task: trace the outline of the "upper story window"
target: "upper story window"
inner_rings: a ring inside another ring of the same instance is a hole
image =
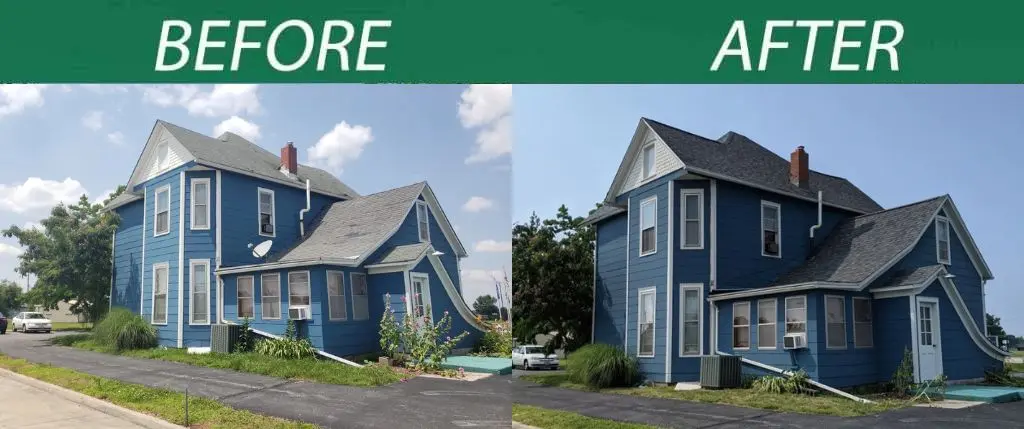
[[[422,242],[430,242],[429,219],[429,210],[425,201],[416,201],[416,210],[419,240]]]
[[[156,148],[156,162],[157,168],[161,170],[167,168],[169,163],[169,148],[167,142],[160,142]]]
[[[641,202],[640,213],[640,256],[642,256],[655,253],[657,251],[656,240],[657,198],[653,197]]]
[[[647,179],[651,177],[656,173],[655,162],[655,146],[653,143],[646,146],[642,149],[642,179]]]
[[[210,179],[193,179],[191,182],[191,200],[192,204],[190,221],[191,229],[197,230],[209,229],[210,207]]]
[[[684,249],[703,249],[704,230],[703,199],[704,193],[703,189],[683,189],[681,192],[681,211],[682,215],[681,240],[681,247]]]
[[[159,236],[169,233],[170,219],[170,186],[165,186],[156,190],[155,197],[155,209],[154,236]]]
[[[936,221],[936,235],[937,261],[942,264],[951,265],[950,244],[949,220],[937,216]]]
[[[274,191],[262,188],[258,188],[259,231],[259,235],[273,237],[275,236],[275,200]]]
[[[762,256],[777,257],[781,257],[781,214],[780,205],[776,203],[765,201],[761,201],[761,208],[762,250]]]

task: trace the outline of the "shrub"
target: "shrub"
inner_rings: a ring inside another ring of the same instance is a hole
[[[250,327],[250,322],[249,318],[245,318],[242,322],[239,335],[232,351],[238,353],[245,353],[253,351],[255,344],[255,339]]]
[[[783,393],[800,393],[804,391],[808,388],[809,384],[808,382],[809,378],[805,371],[801,370],[788,377],[783,377],[770,375],[755,379],[750,388],[758,392],[780,394]]]
[[[436,371],[458,343],[469,333],[465,331],[453,337],[448,334],[451,328],[451,315],[445,310],[440,321],[433,323],[427,315],[431,314],[429,306],[425,310],[426,315],[415,316],[408,313],[404,315],[401,324],[397,323],[390,305],[390,294],[385,296],[385,310],[380,323],[380,343],[382,352],[393,358],[403,360],[405,365],[415,370]],[[399,349],[404,356],[398,356]]]
[[[308,339],[289,338],[285,337],[280,339],[265,339],[256,342],[254,351],[259,354],[280,358],[289,359],[300,359],[311,358],[316,355],[316,350]]]
[[[635,385],[641,379],[636,359],[628,355],[620,348],[605,344],[592,344],[583,347],[573,353],[566,361],[567,376],[571,382],[585,385],[591,388],[598,389],[612,387],[627,387]]]
[[[155,329],[139,315],[135,314],[125,308],[117,308],[111,310],[104,319],[95,326],[93,333],[95,341],[100,345],[112,348],[117,351],[153,348],[157,346],[157,337]]]
[[[491,324],[489,329],[480,339],[475,348],[475,352],[479,354],[490,355],[498,355],[507,357],[511,356],[511,352],[513,345],[513,339],[511,329],[508,328],[507,323],[500,322]]]
[[[893,393],[899,396],[903,396],[907,395],[909,391],[913,389],[915,385],[914,380],[914,371],[912,354],[909,348],[905,347],[902,359],[899,365],[892,376],[890,383]]]

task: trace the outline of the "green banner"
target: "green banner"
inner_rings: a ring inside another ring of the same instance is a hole
[[[4,3],[0,15],[0,80],[8,82],[373,82],[656,83],[964,82],[1017,83],[1024,77],[1023,33],[1020,24],[1024,3],[984,0],[972,3],[867,1],[845,2],[801,1],[772,2],[754,1],[707,2],[661,1],[575,1],[365,0],[284,2],[279,0],[118,0],[102,1],[38,0]]]

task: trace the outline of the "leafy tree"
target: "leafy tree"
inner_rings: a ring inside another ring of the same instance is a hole
[[[74,301],[70,309],[73,314],[84,314],[91,320],[98,320],[108,307],[111,276],[112,247],[111,238],[120,220],[114,212],[101,212],[102,204],[92,204],[84,194],[75,205],[60,204],[52,209],[49,217],[41,221],[42,229],[24,229],[14,225],[1,232],[6,237],[14,237],[25,250],[19,257],[21,263],[15,270],[21,274],[33,274],[37,280],[30,294],[33,299],[48,309],[55,308],[60,301]],[[124,191],[124,185],[120,187],[104,200],[104,205]]]
[[[513,225],[512,311],[517,319],[513,325],[514,334],[520,341],[531,343],[535,335],[554,333],[545,346],[550,350],[563,348],[567,351],[574,350],[589,342],[593,296],[593,254],[595,234],[592,227],[583,223],[584,218],[571,216],[564,204],[558,210],[554,218],[542,220],[534,213],[526,224]]]
[[[987,332],[989,336],[1003,337],[1007,335],[1005,331],[1001,326],[1001,319],[990,314],[986,313],[986,318]]]
[[[21,308],[23,301],[22,286],[10,280],[3,279],[5,280],[0,280],[0,314],[10,315]]]
[[[482,295],[477,298],[473,304],[473,308],[475,313],[489,319],[496,319],[499,315],[499,310],[496,304],[496,298],[490,295]]]

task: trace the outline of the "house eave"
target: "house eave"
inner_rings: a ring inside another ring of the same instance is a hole
[[[359,266],[354,260],[348,259],[326,258],[311,258],[302,260],[279,262],[272,262],[220,268],[214,271],[217,275],[234,274],[260,271],[320,265]]]
[[[803,283],[775,286],[763,288],[758,288],[734,292],[729,292],[710,295],[708,300],[713,302],[718,301],[745,298],[776,294],[795,292],[818,289],[831,290],[859,290],[859,285],[855,283],[827,282],[808,282]]]

